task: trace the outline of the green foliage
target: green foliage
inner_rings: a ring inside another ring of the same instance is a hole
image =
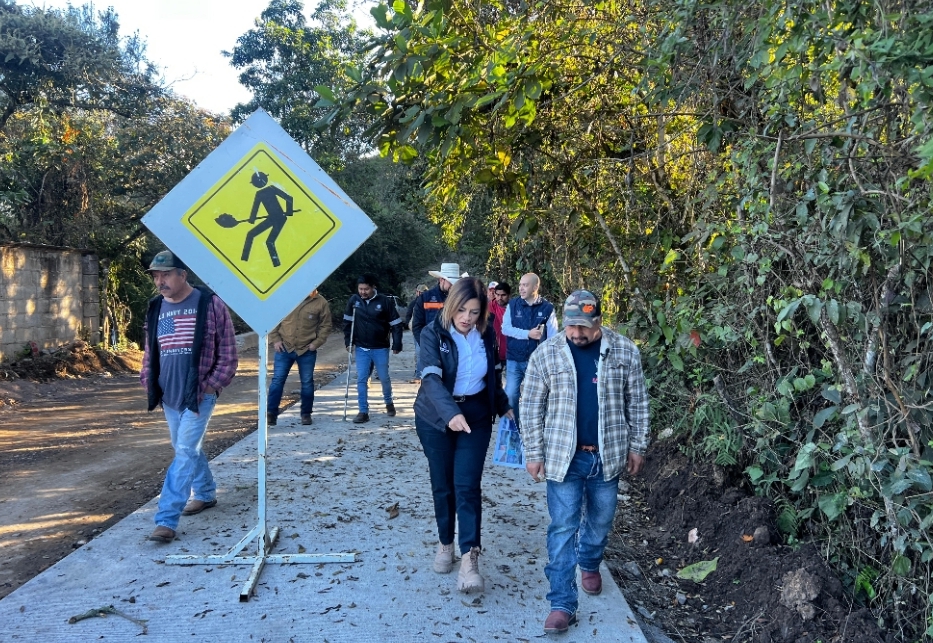
[[[855,585],[856,594],[863,593],[868,600],[872,600],[876,598],[877,593],[872,583],[879,577],[879,572],[873,568],[868,566],[860,570],[856,578]]]
[[[721,401],[709,394],[703,394],[694,403],[693,413],[682,417],[682,421],[690,424],[689,434],[686,438],[686,445],[680,449],[695,459],[702,458],[719,466],[728,467],[738,465],[744,443],[744,436],[731,420]]]

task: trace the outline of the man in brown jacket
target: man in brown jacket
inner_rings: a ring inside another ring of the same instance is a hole
[[[313,373],[316,361],[317,349],[323,345],[332,330],[332,318],[329,304],[315,289],[297,308],[280,322],[269,334],[269,340],[274,346],[274,372],[268,395],[267,408],[267,423],[271,426],[276,425],[279,407],[286,379],[293,364],[297,361],[301,384],[300,405],[301,421],[302,425],[311,425],[314,396]]]

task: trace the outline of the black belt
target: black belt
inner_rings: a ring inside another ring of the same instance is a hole
[[[467,401],[471,399],[477,398],[485,393],[485,388],[483,390],[477,393],[470,395],[453,395],[453,400],[457,403],[462,403]]]
[[[598,453],[599,449],[597,445],[587,445],[577,444],[577,450],[592,453]]]

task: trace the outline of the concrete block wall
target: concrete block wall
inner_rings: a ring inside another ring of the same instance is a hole
[[[97,256],[91,251],[24,244],[0,245],[0,361],[8,360],[22,351],[28,342],[33,341],[42,349],[51,348],[83,338],[93,344],[100,342],[100,320],[99,265]]]

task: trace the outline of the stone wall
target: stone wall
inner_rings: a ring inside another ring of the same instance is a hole
[[[96,344],[100,341],[99,265],[97,256],[91,251],[24,244],[0,245],[0,361],[9,360],[22,351],[29,342],[35,342],[39,349],[53,348],[80,339]]]

